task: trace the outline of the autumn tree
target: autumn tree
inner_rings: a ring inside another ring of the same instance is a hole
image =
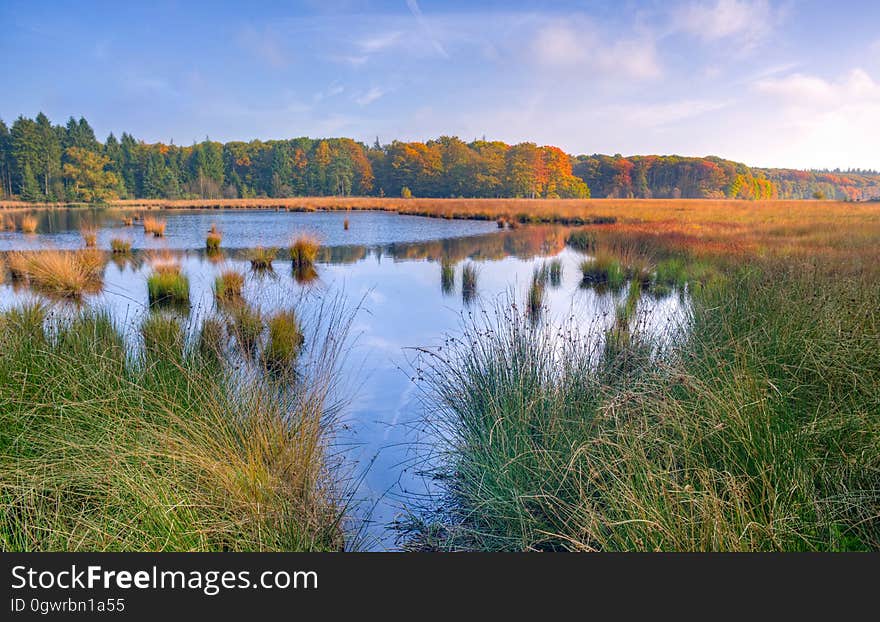
[[[66,162],[63,168],[64,178],[69,182],[73,198],[80,201],[93,202],[104,201],[117,198],[116,191],[119,181],[115,173],[107,170],[110,160],[107,156],[102,155],[81,147],[70,147],[65,151]]]

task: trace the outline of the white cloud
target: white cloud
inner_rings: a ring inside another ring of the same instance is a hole
[[[772,31],[780,16],[780,12],[774,10],[767,0],[715,0],[711,2],[692,2],[681,7],[673,12],[674,27],[708,42],[723,40],[736,40],[745,50],[754,47]]]
[[[626,123],[643,127],[657,128],[668,125],[727,107],[732,102],[724,101],[689,99],[675,101],[646,104],[627,104],[615,106],[607,109],[608,114],[625,119]]]
[[[378,87],[371,87],[369,90],[355,98],[356,103],[361,106],[365,106],[379,99],[386,94],[386,91]]]
[[[793,166],[880,166],[877,146],[880,142],[880,84],[862,69],[856,68],[843,75],[830,79],[804,74],[792,74],[779,78],[758,80],[753,86],[755,91],[764,96],[763,103],[768,111],[767,115],[776,121],[777,131],[785,138],[781,157]]]
[[[366,38],[358,42],[358,46],[365,54],[372,54],[389,48],[393,46],[401,40],[402,34],[400,31],[391,31],[383,33],[376,34]]]
[[[531,47],[532,58],[539,64],[549,67],[583,67],[609,74],[615,74],[637,79],[654,78],[661,75],[662,71],[653,39],[650,35],[645,34],[639,37],[624,38],[616,41],[607,41],[598,35],[594,26],[589,21],[581,19],[555,22],[540,26],[534,36]]]

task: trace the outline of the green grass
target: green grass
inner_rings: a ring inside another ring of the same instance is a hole
[[[268,330],[268,340],[264,352],[264,356],[267,366],[275,370],[282,370],[287,369],[296,361],[302,347],[304,339],[303,334],[295,314],[292,310],[276,312],[267,322]]]
[[[596,237],[594,233],[583,229],[581,229],[571,232],[566,239],[566,244],[576,250],[583,252],[590,252],[596,249]]]
[[[263,319],[259,309],[243,303],[231,307],[228,327],[230,334],[234,335],[241,351],[247,355],[252,354],[258,345],[263,332]]]
[[[536,319],[540,317],[543,309],[545,289],[549,276],[549,272],[546,265],[534,268],[526,302],[527,311],[532,319]]]
[[[206,250],[210,253],[215,253],[219,251],[222,240],[222,234],[213,225],[206,238]]]
[[[189,282],[187,277],[175,269],[164,269],[154,271],[147,280],[149,304],[170,304],[185,305],[189,303]]]
[[[602,253],[598,253],[594,258],[585,260],[581,263],[580,267],[584,284],[602,284],[614,288],[618,288],[622,286],[626,279],[626,272],[620,261],[610,254]]]
[[[241,298],[245,279],[245,276],[236,270],[229,269],[224,271],[215,278],[214,292],[215,290],[215,297],[221,300],[236,300]]]
[[[184,331],[180,319],[174,316],[154,311],[150,313],[141,325],[141,333],[144,343],[144,351],[147,357],[154,360],[167,359],[176,361],[183,356],[185,341]]]
[[[880,548],[880,293],[876,268],[766,260],[728,269],[726,278],[709,278],[695,294],[687,338],[679,339],[671,350],[651,355],[633,320],[637,294],[633,288],[614,323],[618,351],[604,354],[594,340],[551,327],[529,328],[524,316],[504,310],[484,321],[478,319],[453,349],[434,359],[428,377],[429,420],[439,438],[443,468],[436,475],[446,491],[440,513],[416,517],[413,524],[420,545],[448,550],[721,551],[875,550]]]
[[[558,259],[552,259],[549,263],[549,281],[551,286],[556,288],[560,287],[562,280],[563,269],[562,260]]]
[[[462,292],[463,298],[466,303],[472,301],[476,295],[477,291],[477,282],[478,272],[476,266],[471,263],[467,263],[462,268]]]
[[[455,275],[455,262],[451,259],[447,257],[442,258],[440,263],[441,273],[441,290],[443,294],[448,295],[454,291]]]
[[[32,337],[38,313],[32,310],[0,314],[0,501],[0,549],[7,551],[316,551],[339,550],[343,545],[343,492],[325,458],[332,413],[325,404],[330,378],[326,370],[293,385],[264,377],[232,377],[221,367],[206,364],[201,356],[178,356],[176,336],[173,351],[164,351],[167,324],[153,336],[154,351],[144,360],[128,346],[106,314],[90,311],[66,323],[57,319],[39,342]],[[144,332],[152,334],[161,321],[150,318]]]

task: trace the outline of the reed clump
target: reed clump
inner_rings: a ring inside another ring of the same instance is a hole
[[[223,271],[216,277],[214,289],[216,297],[221,300],[235,300],[241,298],[245,280],[245,276],[236,270],[232,269],[228,269]]]
[[[10,272],[15,279],[26,279],[35,288],[47,294],[68,298],[78,298],[85,294],[95,294],[103,287],[103,273],[105,262],[104,255],[95,250],[71,251],[47,250],[49,251],[20,251],[8,253],[7,258]]]
[[[477,290],[477,284],[478,272],[476,266],[471,263],[467,263],[462,268],[462,294],[465,302],[469,302],[476,296]]]
[[[443,257],[440,262],[441,272],[441,290],[443,294],[448,295],[454,291],[455,273],[455,263],[450,257]]]
[[[230,311],[230,319],[228,326],[229,333],[234,335],[241,351],[246,355],[252,355],[260,341],[264,328],[262,315],[259,309],[246,304],[241,304],[233,307]]]
[[[604,284],[614,288],[620,287],[625,283],[626,277],[626,273],[620,261],[612,255],[607,253],[599,253],[594,257],[583,261],[580,266],[583,282],[585,284]]]
[[[38,226],[38,219],[34,216],[26,215],[21,218],[20,226],[22,233],[31,234],[36,233]]]
[[[563,267],[562,261],[557,258],[549,261],[549,281],[551,286],[555,288],[560,287],[562,281]]]
[[[98,234],[97,229],[93,227],[83,227],[80,232],[83,239],[84,244],[86,248],[92,248],[96,247]]]
[[[206,250],[209,252],[216,252],[220,250],[220,246],[222,239],[222,235],[215,225],[212,225],[206,238]]]
[[[546,266],[534,268],[526,302],[527,311],[532,319],[539,318],[543,309],[545,289],[549,274]]]
[[[151,234],[155,237],[164,237],[167,225],[166,221],[155,217],[145,216],[143,219],[143,226],[145,234]]]
[[[317,258],[320,247],[320,242],[313,236],[304,234],[297,237],[292,244],[289,250],[291,259],[294,267],[298,267],[313,266]]]
[[[344,545],[345,482],[326,457],[335,410],[327,398],[339,350],[325,349],[329,367],[303,369],[303,382],[284,384],[259,376],[232,379],[222,366],[209,364],[200,356],[181,355],[182,331],[172,318],[147,317],[143,333],[149,349],[145,358],[100,313],[88,313],[70,322],[54,321],[38,346],[34,336],[21,328],[21,311],[0,313],[0,507],[0,548],[6,551],[110,550],[135,551],[339,551]]]
[[[276,313],[270,317],[267,323],[268,331],[268,340],[264,352],[264,357],[268,367],[275,370],[281,370],[289,368],[292,363],[296,361],[304,342],[304,337],[295,313],[291,310],[284,310]]]
[[[189,280],[182,272],[180,264],[170,258],[160,258],[153,261],[153,271],[147,280],[149,304],[164,304],[185,305],[189,304]]]
[[[571,232],[566,239],[566,244],[576,250],[587,253],[595,250],[596,246],[596,238],[595,233],[582,229]]]
[[[267,270],[272,268],[272,264],[276,256],[278,251],[276,248],[266,248],[259,246],[248,251],[247,258],[250,262],[253,269],[258,270]]]
[[[132,244],[131,240],[122,238],[111,238],[110,243],[112,253],[121,255],[130,253],[132,249]]]

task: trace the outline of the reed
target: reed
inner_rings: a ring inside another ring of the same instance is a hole
[[[28,234],[32,234],[36,232],[38,227],[38,219],[34,216],[26,215],[21,218],[20,224],[21,232]]]
[[[289,250],[291,259],[294,267],[300,267],[311,266],[314,264],[320,249],[320,244],[314,236],[304,234],[298,236],[292,244]]]
[[[287,369],[298,357],[304,341],[304,337],[294,311],[290,310],[284,310],[276,313],[270,317],[267,323],[268,329],[268,339],[264,353],[264,358],[268,367],[276,371]]]
[[[110,241],[111,251],[115,254],[129,254],[132,249],[132,241],[128,239],[120,238],[112,238]]]
[[[143,219],[143,226],[145,234],[151,234],[155,237],[164,237],[167,224],[165,220],[154,217],[145,216]]]
[[[260,340],[264,328],[262,315],[258,309],[246,304],[235,305],[231,310],[228,328],[230,333],[235,336],[240,350],[247,356],[253,354]]]
[[[222,239],[222,235],[215,225],[212,225],[206,239],[206,250],[209,252],[215,252],[219,251]]]
[[[303,368],[303,379],[279,392],[278,384],[261,377],[231,378],[222,366],[207,364],[202,357],[181,356],[181,332],[170,318],[147,317],[144,333],[150,345],[148,357],[143,357],[97,312],[66,323],[54,318],[40,346],[30,332],[21,329],[18,310],[0,314],[0,488],[0,547],[5,551],[111,550],[136,551],[339,551],[344,546],[346,483],[326,456],[335,410],[327,398],[339,351],[320,345],[329,369]],[[343,335],[344,327],[335,327],[335,335]]]
[[[86,248],[92,248],[96,247],[98,234],[97,229],[89,226],[90,227],[83,227],[80,232],[83,239],[84,244]]]
[[[185,305],[189,304],[189,280],[181,271],[180,265],[170,258],[153,259],[153,270],[147,280],[149,304],[162,304]]]
[[[170,358],[174,361],[179,360],[183,355],[185,340],[183,327],[179,319],[173,315],[152,311],[144,320],[141,325],[141,334],[144,344],[144,351],[148,359],[163,360]]]
[[[576,250],[587,253],[595,250],[596,246],[596,238],[595,233],[582,229],[571,232],[566,239],[566,244]]]
[[[347,231],[349,230],[349,219],[347,218],[345,218],[343,222],[344,230]]]
[[[455,270],[455,263],[450,257],[443,257],[440,262],[441,274],[441,290],[444,295],[449,295],[454,292]]]
[[[471,302],[476,295],[477,291],[477,282],[478,272],[476,266],[472,263],[466,263],[462,269],[462,294],[465,302]]]
[[[594,257],[583,261],[580,266],[583,282],[585,284],[604,284],[614,288],[622,286],[626,278],[626,273],[620,261],[615,257],[606,253],[599,253]]]
[[[241,298],[245,277],[242,273],[232,269],[226,269],[222,273],[216,277],[214,289],[216,297],[221,300],[232,300]]]
[[[246,255],[247,258],[250,262],[253,269],[258,270],[266,270],[272,268],[272,264],[277,254],[278,250],[275,248],[266,248],[259,246],[248,251]]]
[[[21,251],[8,253],[7,258],[11,275],[17,279],[27,279],[33,287],[45,293],[66,298],[79,298],[83,295],[97,293],[102,288],[105,259],[101,253],[93,250],[79,251],[66,251],[50,250],[48,251]]]
[[[551,286],[555,288],[560,287],[562,280],[563,268],[562,261],[557,258],[550,261],[549,266],[549,281]]]
[[[546,268],[542,266],[534,268],[526,302],[526,306],[528,313],[533,320],[538,319],[541,315],[543,309],[545,289],[548,278]]]

